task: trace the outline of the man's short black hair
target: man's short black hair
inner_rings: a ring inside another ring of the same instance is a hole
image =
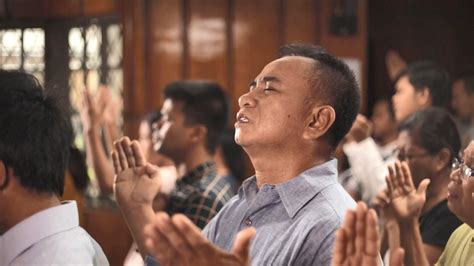
[[[212,154],[214,153],[228,122],[229,106],[227,96],[222,87],[217,83],[210,81],[203,81],[183,80],[170,83],[164,90],[165,99],[171,99],[175,101],[183,103],[183,112],[189,125],[198,124],[204,125],[207,129],[206,149]]]
[[[72,138],[72,129],[67,114],[61,106],[57,98],[47,95],[36,78],[32,75],[17,71],[0,71],[0,159],[7,167],[11,168],[23,187],[42,193],[51,193],[59,195],[63,193],[65,171],[68,163]]]
[[[295,43],[283,46],[279,49],[279,57],[294,56],[300,56],[310,58],[315,60],[314,69],[314,76],[310,83],[314,93],[310,98],[311,102],[317,99],[333,107],[336,114],[336,120],[328,132],[333,146],[336,147],[350,129],[357,115],[360,105],[360,94],[358,86],[353,73],[345,63],[327,52],[324,48],[315,45]]]
[[[430,61],[418,61],[410,64],[398,74],[394,81],[394,85],[401,77],[407,76],[411,85],[418,91],[422,91],[425,87],[428,89],[432,98],[432,106],[447,107],[451,99],[451,80],[448,73],[445,70],[435,63]]]
[[[408,131],[409,135],[413,138],[414,142],[426,150],[431,154],[435,154],[439,152],[444,148],[448,149],[451,154],[451,160],[458,155],[461,148],[461,143],[460,136],[453,118],[451,116],[445,108],[435,107],[431,107],[417,112],[401,123],[399,127],[399,132]]]

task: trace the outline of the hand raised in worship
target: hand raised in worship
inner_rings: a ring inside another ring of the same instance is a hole
[[[114,191],[117,201],[121,208],[136,207],[144,206],[151,207],[152,203],[160,188],[160,175],[157,167],[149,163],[147,163],[138,143],[135,139],[132,143],[128,137],[124,137],[119,140],[115,141],[112,156],[115,173]]]
[[[422,180],[417,190],[416,188],[415,188],[408,164],[404,162],[397,161],[393,166],[388,166],[389,174],[386,178],[388,193],[391,201],[391,205],[394,211],[395,215],[399,221],[404,221],[412,219],[418,219],[426,199],[426,191],[430,181],[429,179]]]
[[[250,265],[250,259],[249,253],[251,241],[256,233],[255,229],[252,227],[244,229],[237,234],[231,254],[222,250],[211,243],[202,233],[199,228],[192,223],[187,217],[181,214],[176,214],[171,217],[167,214],[163,212],[159,212],[155,216],[152,222],[145,227],[146,247],[149,253],[159,260],[160,265],[239,265]]]
[[[377,266],[381,264],[381,260],[379,255],[378,242],[378,236],[379,232],[378,228],[377,215],[373,209],[367,209],[365,203],[359,202],[355,210],[347,210],[344,223],[336,233],[336,238],[333,253],[332,266]],[[390,255],[390,265],[397,266],[401,266],[403,262],[404,250],[396,247]]]
[[[103,111],[93,98],[87,88],[83,88],[82,93],[81,91],[82,96],[81,100],[82,106],[81,105],[80,115],[84,131],[87,131],[95,127],[99,127],[103,120],[102,111]]]
[[[345,138],[347,142],[360,142],[364,140],[369,137],[372,133],[373,127],[372,123],[364,116],[358,113],[357,117],[348,133]]]

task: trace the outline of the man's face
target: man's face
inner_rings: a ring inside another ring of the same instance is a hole
[[[309,81],[313,72],[313,64],[315,63],[312,59],[296,56],[291,56],[278,59],[266,65],[262,71],[250,85],[250,90],[239,98],[239,102],[240,110],[237,115],[235,138],[236,142],[244,148],[255,147],[260,147],[264,148],[275,147],[281,148],[281,145],[291,145],[302,140],[302,136],[305,125],[304,121],[306,115],[305,100],[309,95]]]
[[[474,177],[468,177],[466,181],[461,178],[461,172],[458,168],[458,170],[451,172],[451,180],[448,186],[448,207],[458,218],[472,227],[474,224]],[[473,170],[474,166],[474,144],[472,141],[471,144],[464,152],[464,163]]]
[[[451,106],[460,117],[465,119],[469,119],[473,115],[474,109],[473,105],[474,99],[474,93],[470,94],[466,92],[464,82],[463,80],[458,80],[453,83],[452,90],[452,97]]]
[[[418,186],[421,181],[426,178],[430,178],[436,175],[436,162],[434,156],[429,154],[427,150],[420,146],[415,143],[413,139],[409,134],[408,131],[404,130],[399,133],[397,141],[399,152],[399,159],[407,162],[411,172],[414,184]]]
[[[154,150],[159,152],[170,158],[177,163],[183,162],[182,161],[189,149],[190,139],[190,133],[191,127],[186,125],[185,115],[183,111],[184,103],[170,99],[166,99],[161,109],[162,117],[154,128],[153,138],[154,146]]]
[[[404,76],[399,79],[395,85],[395,93],[392,97],[393,106],[395,115],[397,121],[402,121],[421,109],[425,107],[424,105],[426,104],[422,99],[419,92],[417,92],[410,82],[408,76]]]

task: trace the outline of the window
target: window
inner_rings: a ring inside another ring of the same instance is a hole
[[[43,28],[16,28],[12,29],[4,29],[0,30],[0,69],[11,70],[22,70],[34,74],[42,85],[44,82],[45,58],[45,34]]]

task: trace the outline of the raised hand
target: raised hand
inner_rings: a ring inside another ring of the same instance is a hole
[[[373,209],[367,209],[365,203],[359,202],[355,210],[347,210],[344,223],[336,233],[336,238],[333,253],[333,257],[332,266],[376,266],[381,264],[381,261],[378,250],[378,236],[379,232],[378,228],[377,215]],[[395,266],[402,265],[404,253],[401,248],[395,248],[391,254],[390,264]]]
[[[364,140],[369,137],[372,133],[373,127],[372,123],[364,116],[360,114],[359,113],[351,128],[347,135],[346,134],[345,140],[348,142],[360,142]]]
[[[117,201],[122,209],[123,208],[145,206],[151,206],[154,198],[157,195],[160,188],[160,175],[157,167],[147,163],[141,150],[138,142],[135,139],[132,143],[128,137],[124,137],[119,140],[114,142],[114,151],[112,152],[112,156],[115,173],[114,191]]]
[[[429,179],[422,180],[417,190],[413,183],[412,177],[407,163],[398,161],[392,166],[388,166],[389,174],[386,178],[388,193],[391,201],[391,205],[398,220],[402,220],[417,219],[419,216],[426,200],[426,191],[430,181]]]
[[[192,223],[187,217],[181,214],[177,214],[172,217],[163,212],[159,212],[155,216],[152,222],[147,225],[145,229],[146,241],[146,247],[149,253],[159,260],[161,265],[249,265],[250,261],[249,253],[250,247],[250,243],[256,232],[254,228],[247,228],[238,233],[231,253],[226,252],[213,245],[202,233],[199,228]]]
[[[103,121],[102,112],[103,111],[92,97],[89,91],[85,87],[82,91],[82,107],[80,112],[80,116],[82,121],[84,131],[88,131],[94,128],[98,128]]]

